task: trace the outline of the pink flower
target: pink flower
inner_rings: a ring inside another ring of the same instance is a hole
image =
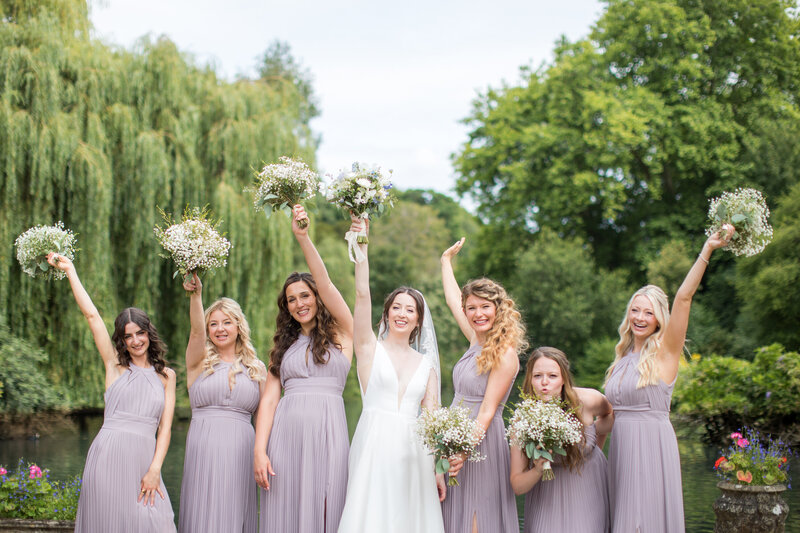
[[[730,438],[735,440],[737,439],[741,439],[742,437],[741,433],[737,432],[735,432],[730,435]]]
[[[7,470],[5,468],[1,467],[0,468],[0,476],[3,476],[7,474]]]
[[[739,447],[745,447],[749,445],[749,441],[747,439],[743,438],[739,438],[736,442]]]
[[[41,478],[43,474],[41,468],[34,464],[30,466],[29,480],[30,479],[32,479]]]

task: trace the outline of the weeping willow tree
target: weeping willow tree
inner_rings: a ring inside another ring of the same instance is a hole
[[[158,207],[177,214],[187,205],[211,205],[233,245],[227,269],[203,280],[206,303],[223,294],[237,299],[247,314],[260,355],[265,358],[274,325],[276,294],[293,263],[293,241],[286,218],[274,217],[269,221],[253,211],[246,187],[252,180],[254,167],[287,153],[313,162],[316,142],[308,126],[312,104],[307,87],[278,77],[227,82],[218,78],[212,69],[198,67],[168,40],[142,41],[132,52],[109,47],[90,38],[86,0],[1,0],[0,5],[0,187],[0,317],[13,334],[45,349],[50,358],[46,369],[52,382],[65,391],[65,403],[72,406],[102,405],[103,370],[84,319],[76,307],[67,282],[45,282],[24,276],[15,259],[14,238],[30,226],[61,220],[78,235],[77,271],[110,329],[117,313],[127,305],[146,309],[170,347],[170,363],[181,373],[184,348],[188,334],[188,305],[179,280],[172,279],[173,266],[159,256],[152,229],[160,220]]]

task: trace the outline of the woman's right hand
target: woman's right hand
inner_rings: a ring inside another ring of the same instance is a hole
[[[47,262],[52,266],[57,269],[62,271],[68,273],[75,268],[71,260],[65,256],[54,252],[52,252],[47,255]]]
[[[195,293],[200,294],[202,291],[202,284],[199,277],[193,270],[191,278],[184,278],[183,288],[189,293]]]
[[[292,231],[297,236],[306,236],[308,233],[309,218],[305,210],[301,204],[295,204],[292,209]],[[306,221],[305,227],[300,227],[299,223],[302,219]]]
[[[465,241],[465,237],[463,237],[453,245],[443,252],[441,259],[443,261],[450,261],[454,256],[458,254],[462,247]]]
[[[450,476],[457,476],[459,472],[463,467],[464,463],[466,459],[466,455],[462,452],[454,455],[448,458],[448,461],[450,465],[450,468],[448,472]]]
[[[257,485],[266,490],[270,490],[269,476],[274,476],[275,472],[273,471],[270,459],[265,452],[259,452],[254,455],[254,477]]]

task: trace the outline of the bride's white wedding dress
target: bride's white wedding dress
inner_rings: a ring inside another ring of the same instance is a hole
[[[431,363],[423,356],[404,392],[400,390],[396,371],[383,346],[377,341],[373,363],[366,393],[362,392],[363,407],[350,449],[349,474],[345,505],[338,533],[410,533],[444,533],[442,515],[436,486],[433,459],[418,441],[415,431],[416,420],[432,368]]]

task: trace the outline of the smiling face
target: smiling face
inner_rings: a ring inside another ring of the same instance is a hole
[[[560,398],[562,393],[564,382],[560,366],[556,361],[547,357],[540,357],[535,361],[530,378],[532,387],[538,397],[545,399],[556,397]]]
[[[150,342],[149,335],[144,329],[134,322],[130,322],[125,325],[123,336],[123,341],[127,350],[129,355],[133,358],[146,357]]]
[[[287,308],[290,314],[304,329],[312,327],[315,322],[318,308],[316,298],[314,293],[308,285],[303,281],[297,281],[287,286],[285,292],[287,304]]]
[[[239,334],[239,329],[235,320],[220,309],[214,311],[209,315],[207,323],[207,333],[208,337],[221,353],[225,348],[234,347]]]
[[[658,329],[658,321],[655,313],[653,304],[647,296],[640,294],[635,297],[632,301],[628,313],[628,319],[631,332],[635,339],[642,341],[646,339]]]
[[[413,297],[406,293],[398,293],[392,301],[387,311],[386,318],[386,322],[390,331],[400,334],[410,336],[419,322],[419,315],[417,307],[417,303]]]
[[[466,299],[464,305],[465,314],[473,330],[479,335],[485,335],[490,331],[494,324],[497,309],[495,304],[489,300],[470,294]]]

